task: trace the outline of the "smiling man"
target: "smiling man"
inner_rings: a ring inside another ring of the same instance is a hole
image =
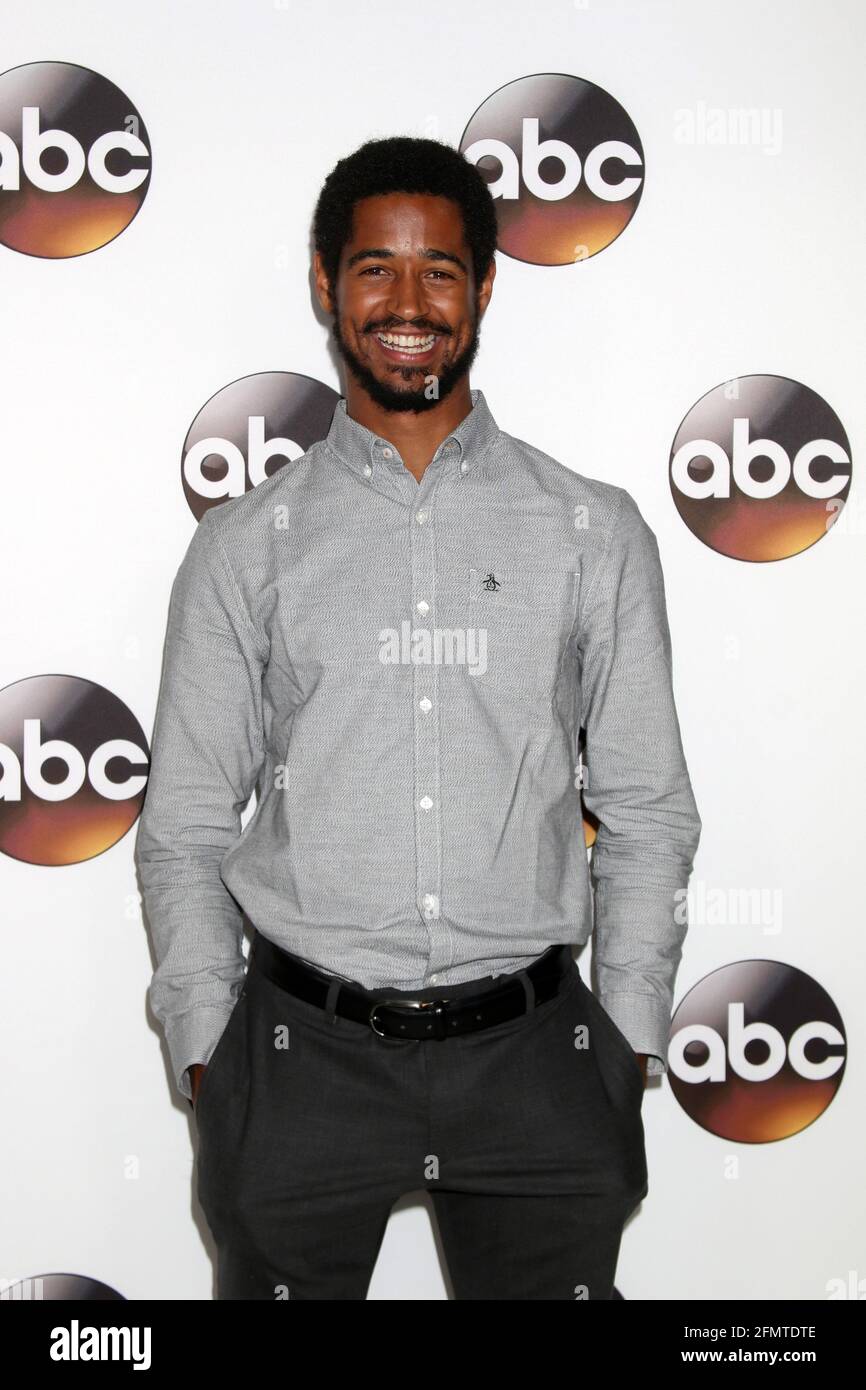
[[[663,578],[655,537],[625,489],[580,475],[498,426],[483,394],[468,383],[495,277],[496,209],[482,176],[456,151],[435,141],[401,137],[369,142],[337,165],[323,185],[314,220],[316,290],[347,372],[327,437],[248,494],[207,512],[193,536],[172,590],[150,778],[136,847],[158,962],[149,994],[166,1036],[177,1087],[196,1107],[199,1197],[217,1243],[219,1299],[364,1299],[392,1205],[407,1191],[430,1192],[456,1299],[610,1299],[624,1221],[649,1191],[641,1106],[647,1072],[664,1072],[673,993],[686,927],[681,905],[701,833],[676,717]],[[572,951],[594,931],[597,992],[586,985]],[[599,821],[589,869],[582,807]],[[257,786],[257,808],[241,834],[240,813]],[[464,657],[483,633],[484,669]],[[243,912],[254,930],[244,971]]]
[[[485,269],[474,265],[457,204],[435,195],[398,193],[363,197],[355,206],[351,239],[339,266],[328,260],[327,203],[319,212],[324,251],[317,249],[314,258],[318,294],[323,307],[333,314],[333,337],[348,369],[347,399],[350,416],[374,431],[386,424],[406,467],[419,482],[443,435],[458,425],[472,409],[468,373],[478,351],[480,321],[490,299],[496,269],[493,258]],[[331,286],[341,284],[339,312]]]

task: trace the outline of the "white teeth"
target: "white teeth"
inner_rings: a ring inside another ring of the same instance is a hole
[[[384,345],[397,349],[403,352],[416,353],[427,352],[434,342],[436,335],[430,334],[422,337],[381,333],[376,335]]]

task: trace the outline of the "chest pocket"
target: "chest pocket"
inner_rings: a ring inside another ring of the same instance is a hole
[[[470,677],[480,692],[485,687],[499,698],[514,700],[543,709],[551,703],[564,661],[568,660],[577,633],[581,575],[579,562],[552,564],[544,569],[516,567],[509,561],[501,565],[480,563],[469,567],[466,596],[467,621],[479,658],[475,674],[470,670]]]

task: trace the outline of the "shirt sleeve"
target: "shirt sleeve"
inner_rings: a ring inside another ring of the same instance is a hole
[[[584,805],[600,822],[590,864],[595,907],[593,953],[597,968],[599,1000],[635,1051],[648,1054],[648,1074],[666,1072],[674,985],[687,929],[686,891],[702,828],[690,782],[673,695],[671,646],[662,570],[656,538],[629,493],[622,488],[620,504],[606,549],[588,591],[580,638],[583,723],[586,731]]]
[[[208,1061],[232,1012],[244,978],[242,911],[220,878],[220,862],[241,833],[241,817],[264,760],[262,689],[265,638],[254,628],[209,510],[194,531],[171,590],[163,663],[153,734],[149,779],[136,839],[135,856],[158,963],[148,993],[153,1012],[163,1027],[179,1093],[191,1099],[188,1066]]]

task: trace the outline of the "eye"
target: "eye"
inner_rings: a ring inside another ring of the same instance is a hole
[[[378,272],[387,273],[386,268],[382,266],[373,265],[363,268],[359,273],[360,276],[372,275]],[[439,269],[433,269],[428,273],[449,280],[455,279],[454,275],[446,271]]]

